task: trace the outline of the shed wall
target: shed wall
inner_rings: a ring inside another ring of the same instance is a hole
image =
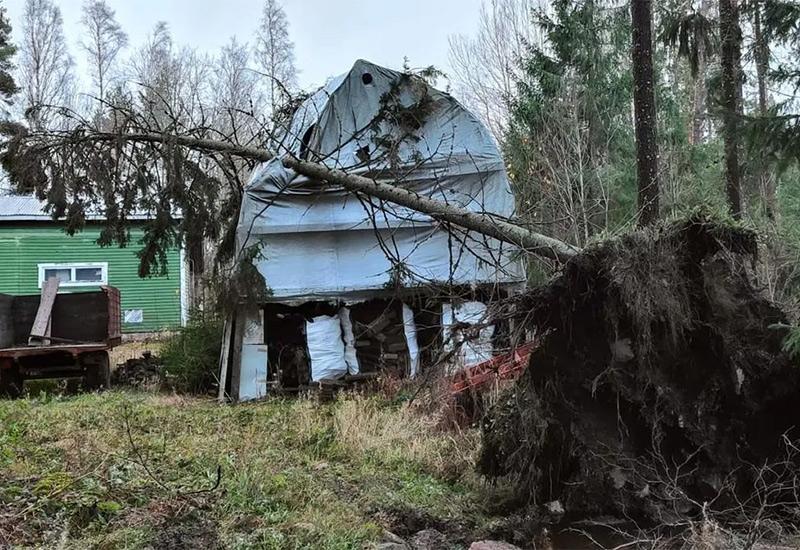
[[[133,229],[131,243],[127,248],[112,247],[100,247],[96,242],[100,231],[99,227],[90,226],[73,236],[66,235],[61,228],[52,224],[38,223],[0,225],[0,293],[19,295],[39,293],[38,280],[38,265],[43,263],[106,262],[108,266],[108,284],[120,289],[122,310],[142,310],[142,323],[122,323],[123,332],[147,332],[178,328],[181,323],[180,251],[176,249],[168,251],[168,275],[142,279],[138,277],[139,260],[136,254],[142,230]],[[87,286],[78,288],[62,288],[60,292],[97,290],[100,286]]]

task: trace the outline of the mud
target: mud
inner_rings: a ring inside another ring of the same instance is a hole
[[[214,523],[204,517],[197,512],[192,511],[181,515],[164,518],[161,524],[155,528],[156,536],[151,546],[155,550],[205,549],[210,550],[221,549],[225,547],[220,540]]]

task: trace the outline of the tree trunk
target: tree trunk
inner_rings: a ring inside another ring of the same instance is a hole
[[[769,61],[770,55],[769,46],[763,32],[761,18],[762,2],[758,1],[754,7],[754,18],[753,22],[755,38],[754,56],[757,76],[759,113],[763,117],[768,116],[768,104],[766,79],[769,68]],[[770,168],[761,164],[759,168],[759,177],[763,208],[767,218],[774,221],[776,217],[776,176]]]
[[[281,160],[285,166],[307,177],[339,185],[349,191],[388,201],[428,215],[437,220],[444,221],[517,246],[526,252],[563,263],[577,254],[581,250],[559,240],[532,231],[489,214],[473,212],[464,208],[450,205],[392,184],[380,182],[361,176],[348,174],[340,170],[331,169],[321,164],[286,157]],[[275,156],[267,150],[212,140],[175,135],[94,133],[84,135],[74,139],[94,141],[129,141],[149,143],[162,143],[182,146],[201,151],[222,153],[266,162]]]
[[[631,0],[632,30],[632,53],[633,67],[635,128],[637,152],[639,226],[651,225],[658,217],[659,207],[658,162],[658,147],[656,139],[657,122],[654,93],[654,75],[652,55],[651,0]]]
[[[394,185],[380,182],[361,176],[351,175],[339,170],[333,170],[325,166],[311,162],[287,158],[282,161],[286,166],[308,177],[322,180],[339,185],[352,192],[358,192],[403,206],[429,215],[435,219],[452,223],[457,225],[520,247],[524,251],[562,262],[567,260],[579,251],[575,247],[553,238],[530,231],[522,227],[497,218],[492,215],[472,212],[464,208],[452,206]]]
[[[707,55],[705,47],[705,37],[695,37],[700,39],[697,42],[697,69],[693,79],[692,118],[692,131],[690,137],[690,144],[697,145],[703,142],[706,120],[707,86],[706,87],[707,65]],[[700,7],[700,13],[703,17],[707,16],[709,9],[709,0],[702,0]]]
[[[720,0],[719,8],[720,14],[722,93],[723,121],[723,132],[725,155],[725,169],[726,191],[730,212],[735,219],[740,219],[742,215],[741,192],[741,170],[739,158],[740,141],[739,120],[741,105],[740,83],[741,63],[741,33],[738,0]]]

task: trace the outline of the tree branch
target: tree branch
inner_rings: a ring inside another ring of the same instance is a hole
[[[488,213],[474,212],[461,207],[446,204],[401,187],[327,167],[321,164],[287,157],[281,159],[285,166],[304,176],[338,185],[351,192],[360,193],[397,204],[428,215],[437,220],[448,222],[520,247],[526,252],[563,263],[576,254],[579,249],[559,240],[534,232],[515,224],[500,219]],[[93,132],[68,138],[74,141],[114,142],[122,141],[178,145],[211,153],[224,153],[238,157],[260,161],[269,161],[276,155],[264,149],[208,139],[177,135],[150,133],[111,133]]]

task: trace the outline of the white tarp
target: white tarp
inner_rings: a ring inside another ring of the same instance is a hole
[[[486,305],[480,302],[470,301],[454,304],[456,305],[442,304],[442,323],[445,340],[444,344],[446,350],[452,350],[460,344],[456,360],[459,366],[470,366],[490,359],[493,355],[493,346],[491,340],[494,330],[494,326],[490,325],[480,328],[475,338],[466,338],[463,329],[453,330],[454,325],[462,323],[470,325],[477,325],[484,324],[487,319],[486,313],[487,309]]]
[[[310,321],[306,321],[306,336],[311,365],[311,377],[314,382],[324,379],[336,379],[346,375],[348,368],[345,358],[345,348],[342,336],[341,322],[339,316],[328,316],[324,315],[315,317]]]
[[[412,378],[417,375],[419,368],[419,358],[420,354],[417,337],[417,330],[413,310],[407,304],[403,303],[402,307],[404,332],[409,354],[410,363],[409,374]]]
[[[352,375],[359,373],[360,369],[355,346],[355,338],[352,323],[350,317],[350,312],[349,308],[344,307],[339,310],[338,314],[343,334],[345,350],[344,357],[347,367],[348,373]]]
[[[237,232],[237,249],[259,246],[261,254],[256,264],[276,300],[307,299],[351,299],[359,292],[383,289],[401,272],[406,286],[424,285],[434,281],[458,284],[523,282],[524,273],[515,247],[475,233],[451,235],[429,217],[386,202],[361,200],[337,186],[313,182],[285,168],[278,158],[255,169],[245,190]],[[275,149],[298,157],[307,156],[330,167],[400,185],[415,192],[478,212],[487,212],[508,218],[514,214],[514,202],[501,155],[487,129],[451,96],[426,85],[410,85],[399,95],[404,105],[413,105],[424,93],[431,99],[431,109],[412,139],[403,141],[394,155],[393,174],[403,174],[402,181],[389,174],[382,137],[397,129],[377,119],[385,95],[404,75],[361,60],[346,74],[333,80],[305,101],[294,115],[289,130]]]

